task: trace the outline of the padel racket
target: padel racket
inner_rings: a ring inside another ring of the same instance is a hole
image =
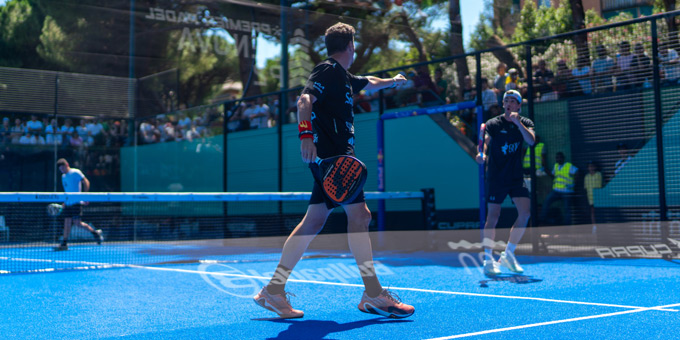
[[[62,212],[63,208],[63,204],[53,203],[47,206],[47,211],[48,215],[55,217],[59,215]]]
[[[348,155],[342,155],[323,159],[317,157],[315,161],[309,164],[311,170],[315,179],[329,199],[336,204],[345,204],[353,201],[361,191],[366,180],[367,176],[367,170],[365,164],[356,158]]]
[[[482,123],[480,127],[480,130],[478,140],[478,146],[479,152],[482,156],[483,158],[484,154],[484,137],[486,125],[485,123]]]

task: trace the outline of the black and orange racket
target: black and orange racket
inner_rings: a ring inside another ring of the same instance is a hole
[[[335,203],[342,205],[353,201],[361,191],[366,180],[367,176],[367,170],[365,164],[356,158],[348,155],[342,155],[324,159],[318,158],[309,165],[315,179],[329,199]]]

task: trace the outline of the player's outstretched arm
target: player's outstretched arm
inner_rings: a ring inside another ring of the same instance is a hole
[[[366,77],[369,82],[364,89],[369,90],[378,90],[386,88],[391,88],[400,86],[406,83],[406,79],[403,75],[399,74],[392,78],[380,78],[372,76]]]

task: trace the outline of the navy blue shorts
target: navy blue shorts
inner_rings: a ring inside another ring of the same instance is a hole
[[[66,218],[81,219],[82,213],[82,205],[80,204],[74,204],[76,205],[69,206],[65,206],[61,214],[64,218]]]
[[[327,208],[330,209],[340,206],[329,199],[323,191],[319,185],[315,180],[309,203],[310,205],[314,204],[325,203]],[[358,203],[365,202],[364,192],[362,190],[353,201],[347,204],[353,204]]]
[[[487,203],[502,204],[508,194],[511,198],[522,197],[529,198],[529,192],[524,183],[515,185],[511,186],[495,185],[489,185],[487,192],[486,199]]]

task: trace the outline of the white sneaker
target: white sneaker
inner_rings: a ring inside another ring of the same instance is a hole
[[[484,275],[489,276],[496,276],[500,274],[501,274],[501,272],[496,261],[490,260],[484,260],[483,263],[484,269],[483,267]]]
[[[499,260],[499,264],[507,268],[511,271],[517,273],[523,273],[524,271],[522,267],[521,267],[513,254],[511,253],[502,252]]]

